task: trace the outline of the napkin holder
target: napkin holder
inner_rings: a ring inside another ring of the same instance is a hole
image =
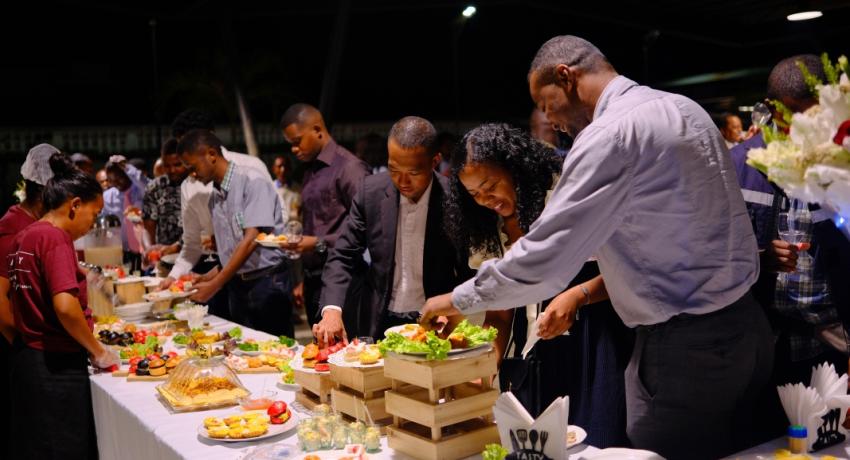
[[[499,430],[501,445],[510,446],[507,460],[564,460],[568,458],[566,442],[568,427],[568,409],[569,401],[568,397],[561,397],[552,402],[536,420],[532,417],[511,392],[505,392],[498,399],[494,411]]]

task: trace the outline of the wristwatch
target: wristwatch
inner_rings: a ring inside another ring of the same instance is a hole
[[[321,238],[317,238],[317,240],[314,251],[318,253],[321,254],[326,253],[327,249],[327,244],[325,240]]]

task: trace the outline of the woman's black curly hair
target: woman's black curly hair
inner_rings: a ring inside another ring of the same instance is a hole
[[[487,163],[507,170],[512,176],[516,189],[516,211],[520,227],[525,233],[543,210],[547,193],[553,185],[553,175],[560,173],[563,161],[553,149],[531,138],[526,131],[504,124],[484,124],[468,132],[457,147],[451,162],[450,193],[445,205],[444,225],[447,233],[454,243],[456,248],[472,250],[483,250],[491,254],[500,254],[501,243],[497,228],[498,217],[496,212],[478,205],[460,181],[458,175],[467,163]]]

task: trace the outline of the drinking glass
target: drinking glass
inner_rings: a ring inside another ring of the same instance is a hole
[[[765,126],[770,120],[772,116],[771,110],[764,102],[759,102],[754,104],[752,113],[751,114],[751,119],[753,124],[759,127]]]
[[[285,225],[283,234],[286,238],[286,243],[299,243],[303,237],[303,226],[298,220],[291,220]],[[284,253],[288,258],[294,260],[302,257],[299,251],[285,249]]]
[[[200,235],[203,252],[207,257],[203,260],[209,262],[215,262],[216,260],[213,256],[213,251],[207,248],[211,247],[212,241],[212,237],[209,232],[205,230],[201,230]]]
[[[800,271],[805,251],[809,249],[811,240],[812,224],[811,214],[805,209],[793,209],[789,211],[780,213],[778,231],[780,239],[789,243],[796,245],[800,253],[797,264],[797,270]]]

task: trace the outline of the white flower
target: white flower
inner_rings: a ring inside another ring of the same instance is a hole
[[[836,85],[823,85],[819,87],[819,104],[822,109],[825,120],[835,129],[844,121],[850,119],[850,82],[845,74],[842,74],[840,83]]]

